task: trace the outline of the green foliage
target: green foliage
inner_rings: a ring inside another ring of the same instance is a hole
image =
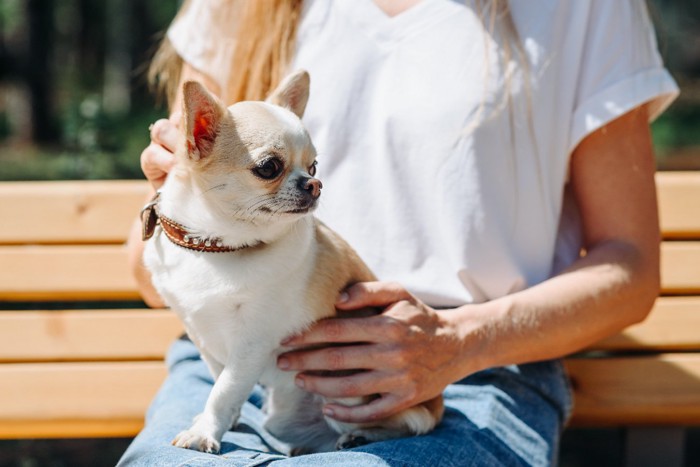
[[[148,125],[162,116],[161,112],[147,109],[131,113],[128,119],[110,118],[98,112],[93,118],[85,118],[78,109],[73,109],[66,117],[64,129],[66,144],[58,148],[45,148],[25,145],[0,148],[0,180],[59,180],[102,179],[143,179],[139,160],[140,154],[149,142]],[[93,104],[83,104],[84,111]]]
[[[22,19],[22,10],[23,2],[19,0],[2,0],[0,3],[0,24],[6,31],[12,32],[21,27]]]
[[[671,110],[661,116],[652,125],[652,130],[657,153],[661,155],[666,155],[679,147],[700,147],[700,108],[687,106]]]
[[[58,152],[43,151],[35,148],[24,148],[22,149],[5,149],[0,156],[0,180],[7,181],[15,180],[19,181],[28,180],[71,180],[94,179],[128,179],[143,178],[138,167],[138,155],[130,155],[123,153],[114,154],[102,152],[75,154],[64,151]]]
[[[29,63],[27,58],[35,49],[29,47],[28,37],[31,13],[38,13],[24,0],[0,0],[0,43],[9,46],[0,52],[0,59],[15,67],[1,74],[0,79],[15,81],[5,88],[0,81],[0,180],[102,179],[143,178],[138,157],[148,143],[148,125],[164,115],[147,92],[138,70],[148,61],[158,31],[165,30],[177,11],[178,0],[142,0],[124,3],[117,0],[66,0],[42,5],[50,9],[53,26],[49,53],[51,84],[48,88],[47,111],[58,128],[58,138],[52,137],[50,144],[39,145],[29,140],[27,127],[30,98],[36,91],[26,85],[27,70],[17,64]],[[112,101],[111,108],[105,109],[103,103],[108,100],[104,91],[123,90],[126,81],[129,102],[122,109]],[[122,59],[121,68],[109,66],[115,58]],[[6,102],[22,104],[4,107],[5,96],[9,96]],[[112,15],[116,8],[120,14]]]

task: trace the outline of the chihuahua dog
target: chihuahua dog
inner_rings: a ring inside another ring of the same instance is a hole
[[[227,108],[196,81],[184,83],[183,135],[176,156],[176,164],[155,199],[144,208],[142,216],[146,244],[144,260],[156,289],[182,320],[188,334],[198,348],[216,381],[203,410],[189,429],[175,436],[173,445],[205,452],[218,452],[223,434],[236,424],[241,408],[257,381],[267,388],[265,429],[290,445],[292,454],[327,451],[385,439],[427,433],[439,422],[444,408],[440,397],[371,424],[343,423],[324,416],[320,410],[325,399],[296,387],[293,374],[276,369],[276,359],[286,349],[279,344],[287,336],[301,332],[318,320],[335,316],[334,302],[341,290],[356,282],[376,280],[372,273],[345,241],[311,215],[318,202],[322,186],[316,175],[316,150],[300,120],[309,96],[309,76],[304,70],[287,77],[265,102],[240,102]],[[366,403],[368,398],[340,399],[346,405]]]

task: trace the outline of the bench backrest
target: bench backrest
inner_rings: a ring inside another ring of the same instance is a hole
[[[0,377],[0,437],[132,436],[141,428],[144,411],[166,373],[162,359],[169,343],[183,331],[176,317],[167,310],[144,310],[128,268],[124,243],[136,214],[146,199],[148,188],[143,181],[97,181],[89,182],[0,182]],[[566,359],[577,396],[574,424],[700,424],[700,173],[658,173],[659,202],[664,240],[662,247],[662,293],[649,320],[592,347],[590,352]]]

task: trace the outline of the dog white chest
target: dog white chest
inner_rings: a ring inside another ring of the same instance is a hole
[[[305,307],[306,286],[313,262],[307,259],[311,252],[309,246],[301,244],[274,247],[275,251],[258,251],[227,253],[203,253],[186,250],[173,244],[163,235],[158,235],[147,245],[144,257],[148,267],[152,272],[154,285],[166,302],[179,315],[190,337],[197,345],[216,376],[233,352],[241,348],[240,342],[250,340],[251,349],[270,353],[270,358],[274,357],[272,352],[284,337],[309,325],[313,320],[313,315]]]

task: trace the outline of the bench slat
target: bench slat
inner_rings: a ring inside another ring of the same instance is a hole
[[[140,300],[136,285],[128,266],[126,246],[121,245],[88,245],[84,246],[0,246],[0,300],[106,300]]]
[[[183,333],[183,327],[176,315],[170,310],[127,310],[36,311],[22,311],[0,312],[0,362],[91,360],[162,360],[169,345]]]
[[[72,363],[8,364],[0,366],[0,411],[0,438],[36,437],[133,436],[140,426],[146,409],[166,374],[164,364],[160,362],[111,362],[107,363]],[[615,424],[637,425],[700,424],[700,356],[688,354],[665,354],[660,356],[599,359],[568,359],[566,364],[575,385],[576,403],[572,424],[578,426]]]
[[[0,217],[4,224],[0,232],[0,244],[45,243],[120,243],[125,241],[130,226],[138,211],[143,204],[149,190],[146,181],[113,181],[0,182]],[[658,172],[656,176],[662,230],[666,238],[698,238],[700,234],[700,204],[692,201],[700,199],[700,172]]]
[[[62,438],[128,438],[133,437],[143,428],[143,414],[137,418],[129,418],[117,417],[95,420],[34,420],[30,421],[24,420],[0,421],[0,439],[28,439],[37,438],[41,439]]]
[[[143,181],[64,181],[60,182],[0,182],[0,219],[3,219],[3,227],[0,231],[0,243],[9,244],[42,243],[123,243],[127,237],[129,229],[148,193],[148,187]]]
[[[183,333],[183,327],[175,314],[168,310],[129,309],[125,310],[16,311],[0,312],[0,362],[118,360],[135,360],[162,359],[170,343]],[[682,351],[700,348],[700,297],[662,297],[657,302],[649,318],[643,323],[630,327],[623,333],[605,340],[591,347],[591,350],[622,351]]]
[[[700,354],[661,354],[656,356],[589,359],[569,359],[565,362],[574,386],[576,405],[572,424],[579,426],[596,425],[700,425]]]
[[[119,245],[90,245],[78,246],[34,245],[30,246],[5,246],[0,248],[0,300],[118,300],[122,299],[139,300],[136,284],[128,268],[126,247]],[[663,292],[669,294],[700,294],[700,242],[680,241],[669,241],[662,244],[661,268]]]
[[[695,350],[700,349],[700,297],[659,297],[656,302],[648,318],[642,323],[628,327],[625,331],[591,346],[591,350],[620,351],[653,351],[662,352]]]
[[[700,242],[682,241],[668,241],[661,244],[661,268],[662,292],[668,294],[696,294],[700,293]]]
[[[0,365],[0,424],[0,438],[44,437],[119,436],[133,436],[142,425],[146,409],[166,375],[165,365],[161,362],[112,362],[108,363],[76,363],[8,364]]]
[[[656,176],[660,222],[665,238],[700,238],[700,187],[700,172],[658,172]]]

